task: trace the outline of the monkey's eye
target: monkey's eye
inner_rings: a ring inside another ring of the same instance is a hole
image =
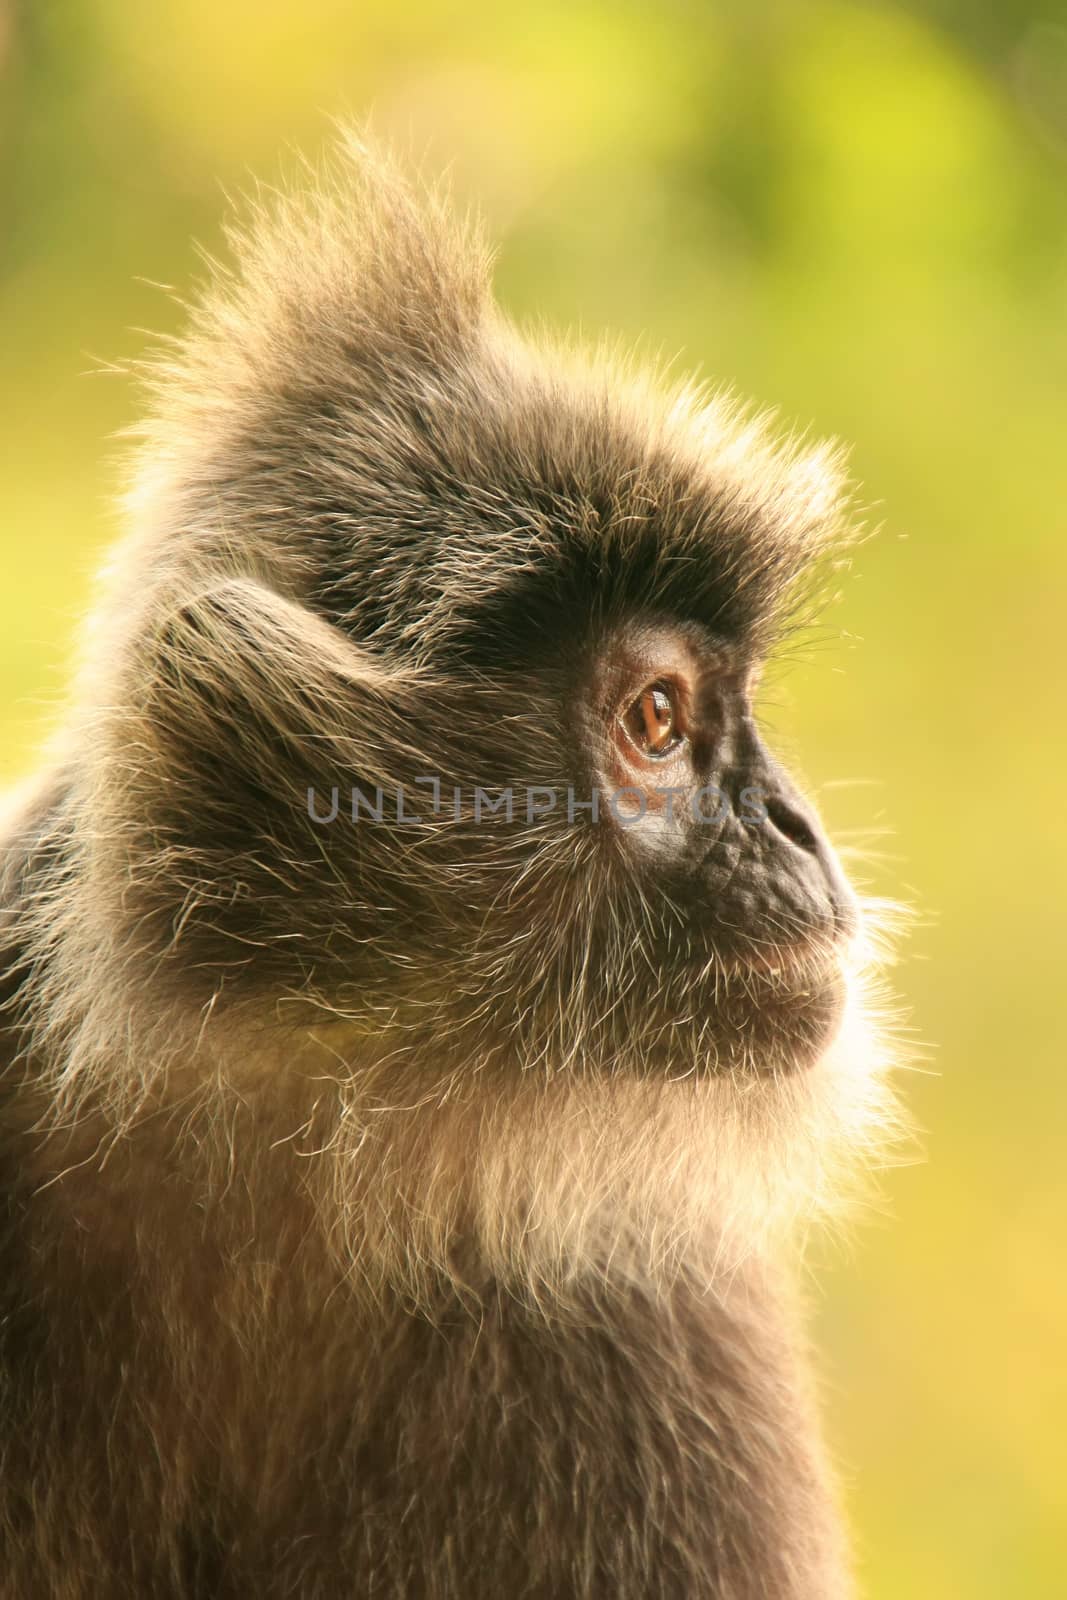
[[[633,744],[642,755],[659,759],[671,754],[682,742],[683,735],[676,686],[667,680],[657,680],[643,689],[621,718],[622,725]]]

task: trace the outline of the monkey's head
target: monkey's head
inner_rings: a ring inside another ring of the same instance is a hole
[[[842,533],[833,453],[776,450],[756,426],[690,390],[667,390],[607,357],[588,361],[520,338],[491,302],[483,247],[433,196],[416,196],[386,164],[352,146],[333,177],[267,205],[235,239],[237,271],[213,284],[172,356],[152,369],[155,399],[130,500],[136,529],[102,625],[80,787],[93,815],[81,867],[94,888],[80,934],[163,1036],[189,1016],[199,1030],[254,1019],[257,1026],[336,1025],[343,1057],[418,1065],[422,1086],[533,1081],[726,1083],[764,1095],[817,1073],[842,1022],[858,908],[813,810],[762,741],[752,699],[767,652],[810,596],[821,553]]]

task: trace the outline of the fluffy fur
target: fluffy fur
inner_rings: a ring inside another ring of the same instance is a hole
[[[821,1600],[847,1592],[846,1562],[774,1261],[792,1224],[838,1208],[894,1125],[870,984],[874,940],[869,918],[843,961],[849,1000],[837,1040],[808,1071],[791,1072],[788,1036],[754,1058],[721,1019],[796,989],[789,972],[754,977],[686,910],[683,890],[626,877],[596,828],[479,820],[465,800],[411,828],[310,823],[306,794],[356,782],[368,793],[447,773],[462,789],[587,782],[581,738],[561,715],[588,649],[629,614],[692,616],[762,656],[803,601],[815,556],[843,534],[834,454],[783,450],[716,400],[520,338],[492,303],[481,236],[351,138],[327,174],[255,208],[179,343],[149,369],[152,401],[126,503],[132,526],[95,609],[78,696],[50,775],[9,827],[3,895],[8,1021],[3,1150],[8,1167],[2,1595],[490,1596]]]

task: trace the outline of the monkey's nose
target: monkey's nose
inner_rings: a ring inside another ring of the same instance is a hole
[[[817,832],[805,817],[787,801],[773,795],[765,799],[764,806],[767,820],[783,837],[798,848],[818,857],[820,842]]]
[[[843,938],[849,937],[856,931],[858,916],[856,897],[836,855],[816,821],[790,799],[774,794],[765,799],[764,806],[767,822],[787,845],[809,857],[812,865],[817,868],[832,911],[834,931]]]

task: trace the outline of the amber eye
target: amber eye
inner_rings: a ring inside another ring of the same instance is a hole
[[[630,706],[621,719],[623,725],[631,741],[643,755],[660,758],[670,754],[681,742],[682,735],[675,685],[661,679],[647,686]]]

